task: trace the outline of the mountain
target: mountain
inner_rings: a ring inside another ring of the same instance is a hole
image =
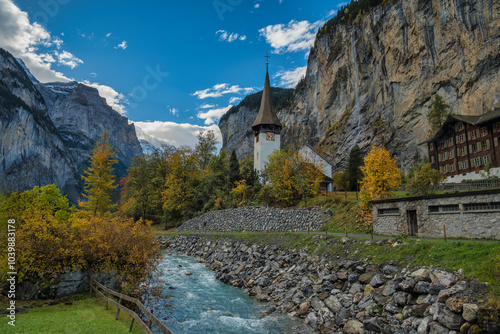
[[[110,141],[116,152],[118,163],[115,167],[115,173],[118,177],[124,176],[134,157],[142,154],[142,149],[136,135],[134,125],[129,123],[128,119],[112,109],[94,88],[76,82],[64,83],[39,83],[29,72],[22,62],[17,61],[11,54],[0,48],[0,191],[20,191],[37,186],[53,183],[74,202],[81,198],[83,187],[81,176],[89,163],[89,157],[95,144],[105,130],[108,134]]]
[[[359,2],[354,2],[339,11],[340,18],[334,18],[319,29],[314,46],[309,55],[305,80],[297,86],[291,105],[278,108],[277,114],[284,126],[282,134],[283,145],[306,143],[315,145],[332,160],[336,169],[344,168],[351,148],[357,143],[366,153],[374,145],[385,145],[398,159],[402,168],[412,166],[417,151],[422,156],[426,151],[419,144],[428,137],[429,129],[426,114],[431,109],[433,96],[439,93],[450,105],[453,113],[475,115],[500,107],[500,2],[481,0],[399,0],[367,9],[359,8]],[[236,135],[232,130],[249,131],[253,119],[250,111],[243,109],[220,121],[219,128],[227,130],[226,148],[237,146],[240,134]],[[240,151],[251,155],[253,141],[242,141]],[[348,12],[352,20],[344,19]]]

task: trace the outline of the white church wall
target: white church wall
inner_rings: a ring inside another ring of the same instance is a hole
[[[303,146],[298,152],[312,162],[319,166],[322,170],[323,174],[324,174],[329,177],[332,178],[332,165],[329,163],[323,158],[315,152],[309,147],[307,146]]]
[[[275,134],[275,141],[267,141],[267,133],[259,133],[258,135],[259,141],[256,140],[257,137],[254,138],[254,167],[257,171],[262,172],[265,168],[265,167],[269,160],[268,157],[270,154],[276,150],[280,150],[280,139],[281,139],[279,134]]]

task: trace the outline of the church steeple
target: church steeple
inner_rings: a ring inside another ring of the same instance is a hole
[[[276,114],[273,103],[270,84],[269,75],[266,67],[266,74],[264,88],[262,93],[262,97],[259,112],[252,126],[252,130],[257,132],[262,125],[273,125],[277,127],[281,130],[281,124]],[[267,68],[267,62],[266,65]]]

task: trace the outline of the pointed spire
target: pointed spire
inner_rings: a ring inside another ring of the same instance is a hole
[[[256,130],[255,127],[262,125],[275,125],[281,127],[281,124],[276,114],[273,103],[272,98],[270,82],[267,67],[267,61],[266,63],[266,75],[264,87],[262,94],[262,97],[259,112],[252,126],[252,130]]]

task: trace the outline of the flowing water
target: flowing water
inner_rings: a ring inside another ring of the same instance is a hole
[[[155,315],[164,322],[166,326],[176,334],[186,333],[193,334],[218,333],[229,334],[260,333],[311,333],[314,332],[300,320],[290,318],[286,315],[274,313],[268,316],[262,316],[261,312],[266,309],[266,304],[258,302],[239,289],[218,281],[215,277],[215,273],[211,271],[202,263],[197,263],[196,259],[179,253],[167,252],[161,264],[162,280],[166,281],[164,290],[170,298],[148,305],[153,310]],[[193,275],[185,275],[189,272]]]

